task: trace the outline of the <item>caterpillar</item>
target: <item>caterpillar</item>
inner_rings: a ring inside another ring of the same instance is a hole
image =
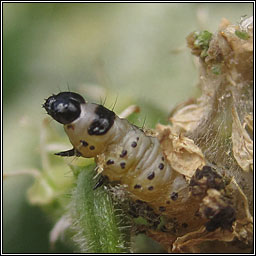
[[[56,155],[65,156],[73,156],[75,155],[87,158],[95,157],[96,163],[101,163],[103,167],[102,175],[107,176],[109,180],[125,185],[126,189],[134,200],[146,202],[158,214],[171,216],[182,223],[185,228],[187,228],[187,223],[196,224],[196,211],[198,211],[198,205],[189,200],[189,185],[184,176],[172,169],[161,149],[159,141],[156,137],[146,135],[143,130],[128,122],[128,120],[119,118],[114,112],[101,105],[86,102],[82,96],[73,92],[62,92],[58,94],[50,96],[43,105],[47,113],[58,122],[64,125],[64,129],[73,147],[72,149],[58,153]],[[188,208],[191,214],[184,214]],[[182,222],[186,220],[185,224]]]

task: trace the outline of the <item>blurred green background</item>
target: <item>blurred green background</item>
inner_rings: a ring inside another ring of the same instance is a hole
[[[84,95],[88,100],[99,102],[106,100],[106,106],[111,107],[117,98],[115,110],[119,112],[130,104],[138,104],[141,108],[141,112],[135,123],[141,126],[146,116],[146,127],[154,127],[156,122],[166,122],[168,113],[176,104],[197,94],[198,75],[195,62],[186,46],[186,36],[192,31],[205,29],[215,33],[222,18],[226,18],[232,22],[239,22],[241,15],[253,15],[253,3],[98,3],[3,3],[3,10],[3,166],[4,172],[16,171],[31,168],[42,169],[39,141],[42,136],[42,121],[46,115],[41,105],[50,94],[70,89]],[[25,191],[33,184],[33,178],[26,176],[7,177],[3,183],[3,253],[43,253],[50,252],[48,238],[53,224],[48,216],[36,205],[29,204]],[[53,252],[70,252],[71,249],[59,243]],[[154,252],[141,244],[137,252]],[[54,128],[59,129],[59,125],[52,122]],[[69,139],[65,138],[67,144]]]

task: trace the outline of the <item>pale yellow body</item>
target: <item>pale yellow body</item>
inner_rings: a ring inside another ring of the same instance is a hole
[[[159,141],[156,137],[146,136],[142,130],[131,124],[125,119],[120,119],[117,115],[113,125],[107,133],[103,135],[88,135],[88,128],[95,118],[95,109],[98,105],[86,103],[81,105],[81,114],[79,118],[69,125],[65,125],[65,130],[69,138],[75,149],[79,151],[84,158],[95,157],[96,161],[100,161],[101,166],[103,166],[103,175],[107,176],[110,181],[116,181],[126,186],[132,198],[146,202],[158,213],[176,218],[178,221],[184,219],[184,212],[188,208],[190,211],[185,218],[187,222],[192,222],[191,229],[196,219],[195,214],[198,208],[198,203],[191,207],[189,195],[189,187],[185,177],[172,169],[166,159],[161,149]],[[86,142],[88,145],[84,146],[82,141]],[[127,154],[122,155],[125,150]],[[93,150],[89,148],[93,145]]]

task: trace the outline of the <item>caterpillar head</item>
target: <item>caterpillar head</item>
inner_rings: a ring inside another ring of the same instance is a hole
[[[64,128],[74,148],[84,157],[94,157],[104,152],[106,146],[110,141],[112,136],[110,131],[113,126],[116,115],[115,113],[107,109],[101,105],[89,103],[86,102],[83,97],[76,93],[70,92],[62,92],[60,93],[49,97],[43,105],[49,115],[58,122],[64,125]]]
[[[68,124],[72,122],[77,119],[80,115],[81,111],[81,104],[85,104],[85,100],[79,94],[70,92],[62,92],[57,95],[52,95],[54,96],[49,97],[43,105],[49,115],[54,119],[62,124]]]

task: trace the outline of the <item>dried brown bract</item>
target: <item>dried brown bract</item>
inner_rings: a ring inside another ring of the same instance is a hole
[[[176,171],[185,175],[189,185],[190,196],[185,205],[177,205],[183,212],[185,220],[188,212],[193,213],[196,208],[194,223],[196,225],[184,232],[180,232],[182,226],[180,222],[176,227],[176,233],[169,230],[165,231],[166,235],[158,235],[154,232],[147,232],[155,239],[163,245],[170,252],[192,252],[196,253],[203,252],[231,253],[252,252],[253,224],[252,220],[253,192],[253,120],[252,116],[253,108],[253,17],[242,18],[239,24],[231,24],[224,18],[218,31],[213,34],[206,31],[192,33],[187,37],[188,46],[192,49],[192,53],[199,58],[200,66],[200,86],[202,93],[199,98],[179,105],[172,113],[170,119],[172,126],[157,125],[158,138],[168,161]],[[166,225],[171,223],[170,215]],[[187,222],[189,228],[191,223]],[[183,219],[181,215],[179,221]]]

